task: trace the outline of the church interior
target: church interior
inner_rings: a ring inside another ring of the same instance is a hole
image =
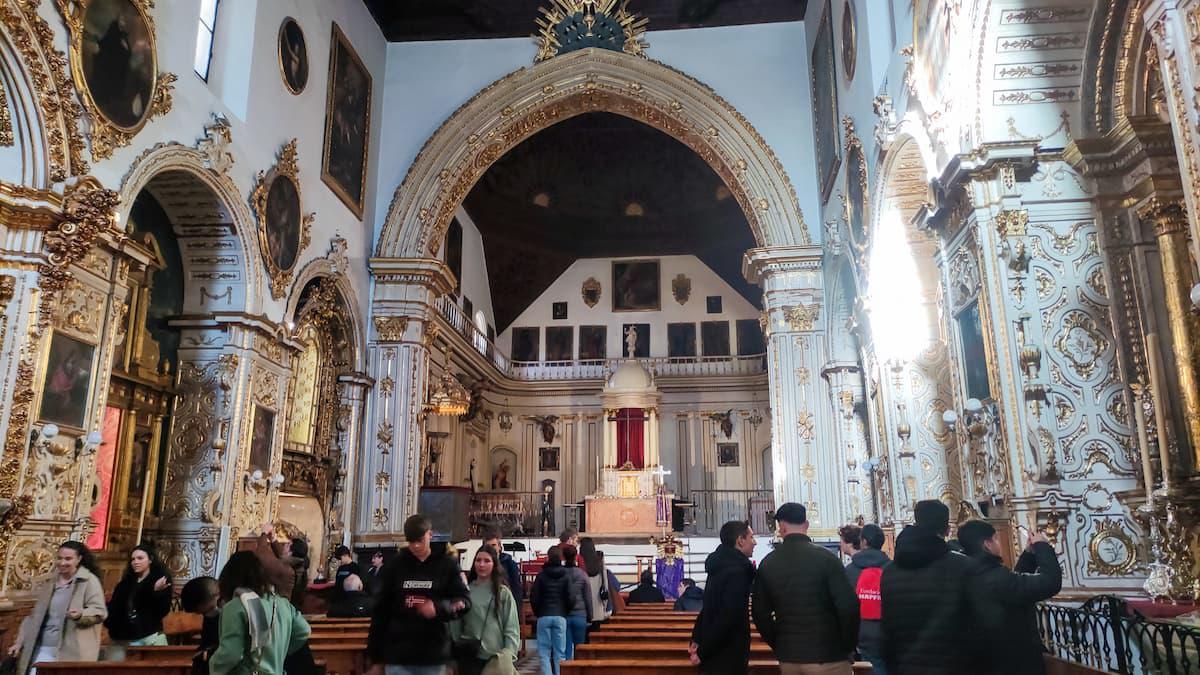
[[[1075,610],[1104,595],[1154,618],[1195,612],[1200,586],[1200,0],[492,0],[488,2],[0,0],[0,647],[65,539],[95,551],[106,590],[119,580],[135,544],[149,541],[177,584],[217,572],[265,526],[308,542],[315,586],[334,573],[339,545],[363,563],[403,546],[406,517],[429,515],[439,547],[473,552],[486,528],[498,527],[518,562],[537,559],[569,527],[597,540],[623,584],[665,558],[699,583],[723,522],[749,520],[766,555],[777,505],[804,504],[814,540],[836,551],[841,525],[878,523],[892,543],[920,500],[942,500],[956,521],[987,519],[1016,558],[1030,533],[1045,533],[1065,575],[1055,607]]]

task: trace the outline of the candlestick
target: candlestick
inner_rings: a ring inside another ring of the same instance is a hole
[[[1151,380],[1151,391],[1155,414],[1159,454],[1162,476],[1163,489],[1167,490],[1170,486],[1170,467],[1168,433],[1168,426],[1164,400],[1166,392],[1165,382],[1162,377],[1160,348],[1157,334],[1152,332],[1145,336],[1147,355],[1148,368]]]
[[[1154,504],[1152,467],[1150,461],[1149,445],[1143,401],[1145,387],[1144,383],[1132,383],[1130,387],[1133,397],[1134,416],[1142,465],[1142,473],[1147,502],[1152,509]]]

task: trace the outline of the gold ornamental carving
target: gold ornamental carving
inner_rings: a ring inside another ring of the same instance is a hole
[[[996,214],[994,218],[995,225],[998,233],[1001,237],[1018,236],[1026,236],[1029,217],[1028,211],[1024,210],[1005,210]]]
[[[590,277],[583,282],[581,289],[581,297],[584,303],[590,308],[595,307],[598,303],[601,297],[602,289],[600,282],[593,277]]]
[[[801,304],[794,306],[786,306],[782,308],[783,318],[788,327],[793,331],[807,332],[813,330],[815,323],[819,317],[820,305],[816,303],[808,304]]]
[[[257,220],[260,248],[270,281],[271,296],[279,299],[285,295],[300,256],[309,243],[315,213],[304,213],[297,153],[297,139],[291,139],[280,151],[276,165],[267,171],[258,172],[250,202]],[[290,236],[284,230],[288,224],[271,222],[275,216],[285,214],[277,209],[294,207],[298,229],[294,253],[289,256],[280,251],[284,237]],[[295,191],[295,205],[286,205],[288,191]],[[276,203],[273,198],[281,205],[275,209],[269,207]],[[274,190],[277,181],[281,181],[279,191]]]
[[[538,31],[534,39],[539,48],[534,62],[541,62],[570,51],[587,47],[597,47],[607,49],[618,49],[630,55],[644,57],[647,44],[644,39],[645,30],[648,20],[628,11],[628,0],[551,0],[550,6],[538,8],[542,16],[536,19]]]
[[[409,318],[405,316],[375,316],[373,319],[379,341],[384,342],[398,342],[402,341],[407,330],[409,322]]]
[[[1105,518],[1097,522],[1097,529],[1089,540],[1087,570],[1089,574],[1096,574],[1104,576],[1123,576],[1132,572],[1137,565],[1137,549],[1132,537],[1117,518]]]
[[[0,146],[9,147],[15,145],[15,140],[13,131],[12,118],[7,95],[3,86],[0,86]]]
[[[90,135],[92,156],[96,161],[109,157],[115,149],[129,145],[133,137],[152,119],[167,114],[172,108],[172,84],[178,78],[169,72],[158,72],[157,51],[154,22],[151,13],[153,0],[126,0],[137,13],[132,17],[120,14],[120,20],[141,25],[127,25],[124,39],[129,43],[129,72],[123,75],[134,84],[130,88],[141,85],[144,91],[120,93],[133,100],[120,102],[122,115],[114,114],[118,102],[108,102],[109,91],[99,98],[88,82],[86,58],[94,61],[92,68],[103,69],[100,59],[103,52],[102,43],[109,36],[96,36],[95,27],[88,26],[89,11],[96,0],[55,0],[70,34],[70,65],[77,92],[91,123]],[[138,82],[138,60],[150,59],[144,71],[150,78],[149,82]],[[135,39],[145,29],[145,41]],[[115,17],[110,20],[115,24],[119,19]],[[97,45],[92,49],[90,41]]]

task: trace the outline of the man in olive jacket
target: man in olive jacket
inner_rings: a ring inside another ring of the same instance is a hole
[[[983,672],[995,674],[1021,673],[1027,675],[1040,675],[1044,673],[1043,648],[1036,621],[1036,603],[1054,596],[1062,589],[1062,574],[1056,553],[1043,534],[1031,535],[1027,548],[1020,557],[1013,571],[1006,569],[1000,555],[1003,546],[994,527],[986,522],[974,519],[960,526],[957,537],[974,564],[969,570],[967,584],[979,631],[988,636],[986,656],[978,662],[987,665]]]
[[[755,624],[764,639],[773,649],[783,675],[816,674],[851,675],[850,655],[856,646],[859,626],[859,603],[839,559],[830,551],[813,543],[807,535],[808,525],[805,506],[797,503],[786,503],[777,510],[775,516],[777,532],[783,539],[760,565],[753,587],[752,612]]]

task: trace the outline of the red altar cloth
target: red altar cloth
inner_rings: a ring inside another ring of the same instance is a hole
[[[1172,619],[1176,617],[1197,610],[1197,605],[1191,602],[1175,604],[1168,602],[1154,602],[1150,600],[1128,600],[1127,605],[1132,609],[1137,611],[1148,619]]]
[[[643,409],[637,408],[623,408],[618,410],[616,418],[617,430],[617,467],[623,467],[628,462],[635,468],[640,469],[645,468],[643,426],[645,422]]]

